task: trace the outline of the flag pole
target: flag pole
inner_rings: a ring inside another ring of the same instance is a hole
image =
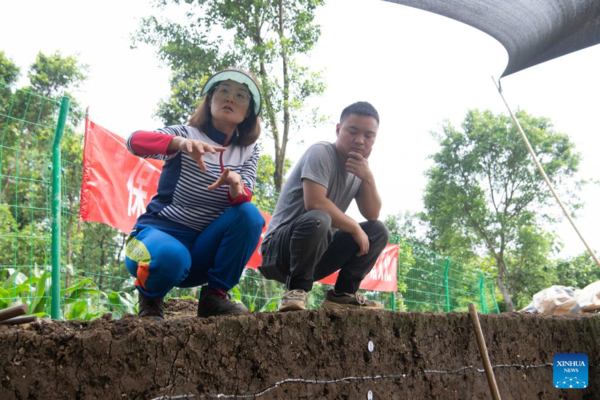
[[[90,106],[87,106],[86,108],[85,115],[85,119],[84,136],[84,141],[87,136],[88,132],[88,126],[89,116]]]
[[[566,208],[560,199],[534,152],[532,147],[525,134],[518,120],[512,111],[502,93],[502,89],[493,77],[491,77],[502,99],[508,110],[510,115],[516,126],[524,142],[538,169],[548,186],[552,194],[561,208],[563,212],[573,227],[595,262],[599,268],[600,266],[600,261],[591,248],[577,227]]]

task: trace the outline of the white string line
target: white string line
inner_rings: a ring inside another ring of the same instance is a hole
[[[359,377],[348,377],[331,380],[317,380],[294,378],[289,378],[278,382],[266,389],[255,394],[238,395],[216,394],[199,395],[193,394],[170,396],[165,395],[151,399],[153,400],[164,400],[216,398],[255,398],[260,397],[276,388],[289,383],[324,384],[333,384],[347,381],[366,380],[399,379],[407,378],[405,373],[401,375],[382,375]],[[423,372],[415,374],[413,377],[426,374],[454,374],[468,370],[473,370],[483,374],[485,369],[480,369],[473,366],[466,366],[453,370],[446,371],[440,370],[424,370]],[[552,362],[547,364],[535,365],[503,364],[493,366],[492,369],[501,368],[506,368],[511,367],[520,368],[525,370],[553,366]]]

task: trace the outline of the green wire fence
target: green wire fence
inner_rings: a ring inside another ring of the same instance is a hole
[[[119,317],[124,313],[137,313],[137,297],[134,284],[124,265],[124,250],[126,235],[106,225],[81,221],[78,217],[82,169],[83,141],[80,113],[69,111],[69,98],[52,99],[0,84],[0,126],[2,138],[0,142],[0,309],[19,304],[28,304],[31,314],[59,319],[94,319],[107,312]],[[367,292],[368,297],[381,301],[387,309],[402,311],[430,311],[437,312],[466,311],[468,303],[475,302],[482,313],[498,313],[493,282],[475,267],[466,265],[420,246],[396,238],[394,242],[400,246],[397,272],[398,292]],[[263,279],[258,271],[246,269],[238,285],[230,292],[252,311],[276,311],[284,288],[281,284]],[[258,186],[253,200],[265,212],[272,213],[278,194],[268,187]],[[318,308],[329,287],[316,283],[309,296],[309,308]],[[173,289],[168,296],[175,298],[198,298],[199,289]]]
[[[0,84],[0,127],[1,131],[0,150],[0,283],[0,307],[4,308],[18,302],[26,302],[33,313],[49,314],[50,309],[50,294],[48,290],[51,272],[51,215],[52,145],[60,106],[58,102],[33,93],[18,90],[13,92],[10,87]]]

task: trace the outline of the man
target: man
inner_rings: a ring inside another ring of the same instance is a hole
[[[339,270],[339,276],[333,289],[328,291],[322,304],[323,308],[382,308],[382,304],[368,299],[358,291],[361,282],[371,269],[388,242],[389,232],[383,223],[378,220],[381,202],[368,162],[376,137],[379,125],[379,116],[375,108],[367,102],[357,102],[344,109],[336,128],[336,143],[320,142],[310,147],[298,162],[284,186],[261,247],[263,264],[259,269],[267,279],[273,279],[286,284],[287,290],[282,297],[280,311],[306,310],[307,294],[312,288],[313,283]],[[355,198],[361,214],[368,221],[358,223],[345,214],[348,207]]]

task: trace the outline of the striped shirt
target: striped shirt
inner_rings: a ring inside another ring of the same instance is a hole
[[[137,223],[141,225],[150,225],[176,229],[188,229],[196,231],[202,231],[231,206],[227,198],[229,186],[222,186],[212,191],[206,189],[221,176],[222,168],[229,168],[240,175],[246,188],[253,192],[256,179],[259,154],[259,147],[257,143],[248,146],[228,145],[226,151],[213,154],[207,153],[202,157],[208,171],[202,171],[195,160],[182,150],[170,155],[161,154],[140,155],[131,147],[131,141],[137,132],[134,132],[127,141],[127,148],[131,153],[140,157],[166,160],[159,181],[157,193],[148,205],[146,212],[139,217]],[[222,146],[226,136],[212,126],[208,133],[201,132],[192,126],[177,125],[163,128],[155,131],[162,134],[200,140],[211,145]]]

